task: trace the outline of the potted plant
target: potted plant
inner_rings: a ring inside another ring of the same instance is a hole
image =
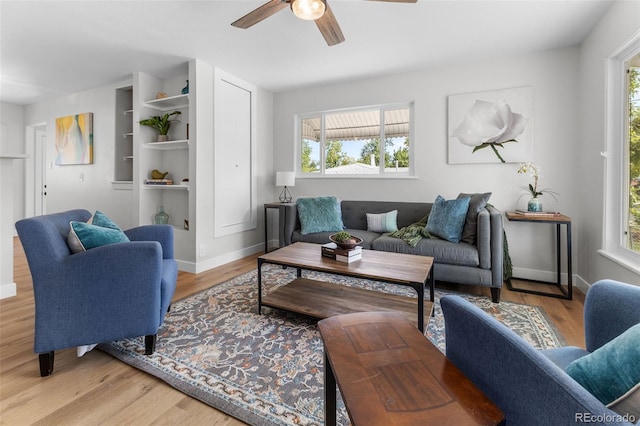
[[[157,139],[158,142],[163,142],[168,140],[168,133],[171,126],[172,121],[177,121],[177,118],[172,119],[173,116],[181,114],[181,111],[174,111],[170,113],[166,113],[162,116],[154,116],[140,121],[140,124],[151,127],[159,132]]]
[[[335,234],[330,235],[329,239],[333,242],[339,247],[348,250],[355,248],[359,244],[361,244],[363,240],[360,238],[352,235],[345,231],[342,231]]]

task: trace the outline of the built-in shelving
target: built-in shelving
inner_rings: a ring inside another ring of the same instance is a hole
[[[190,186],[186,185],[178,184],[168,185],[148,184],[144,184],[143,187],[148,189],[177,190],[184,190],[188,191]]]
[[[185,108],[189,106],[189,94],[181,94],[175,96],[145,101],[145,105],[146,107],[160,111],[167,111],[172,109],[176,109]]]
[[[114,179],[113,183],[115,189],[122,189],[122,182],[133,182],[133,115],[134,111],[133,104],[133,86],[127,86],[116,89],[116,100],[115,131],[115,135],[122,135],[122,138],[116,138],[115,149]],[[132,188],[129,185],[128,189]],[[117,184],[118,188],[115,188]]]
[[[152,149],[165,150],[170,150],[189,149],[189,140],[177,140],[161,142],[147,142],[144,144],[146,148]]]

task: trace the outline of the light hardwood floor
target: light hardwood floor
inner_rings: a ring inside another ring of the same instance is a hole
[[[243,425],[239,421],[179,392],[156,378],[127,365],[96,349],[81,358],[76,357],[75,349],[57,351],[53,374],[46,378],[40,378],[37,356],[33,352],[34,306],[31,278],[19,239],[14,238],[14,280],[17,285],[17,296],[0,300],[0,425],[100,425],[147,424],[214,425]],[[578,290],[574,290],[574,300],[570,301],[512,292],[503,287],[502,300],[544,307],[569,345],[584,346],[582,313],[585,296]],[[251,256],[197,275],[180,272],[174,300],[178,300],[256,268],[256,256]],[[453,287],[448,289],[489,296],[489,290],[466,286]]]

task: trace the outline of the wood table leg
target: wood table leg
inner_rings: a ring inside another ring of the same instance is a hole
[[[324,406],[325,414],[325,426],[335,426],[337,421],[336,414],[336,400],[337,396],[336,389],[336,382],[335,377],[326,353],[326,348],[325,350],[324,360],[325,372],[325,381],[324,385],[325,395],[325,408]]]

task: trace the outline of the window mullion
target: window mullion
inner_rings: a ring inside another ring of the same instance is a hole
[[[379,174],[385,174],[386,155],[385,130],[384,113],[384,109],[380,108],[379,110],[380,118],[379,123],[380,121],[380,132],[379,155]]]

